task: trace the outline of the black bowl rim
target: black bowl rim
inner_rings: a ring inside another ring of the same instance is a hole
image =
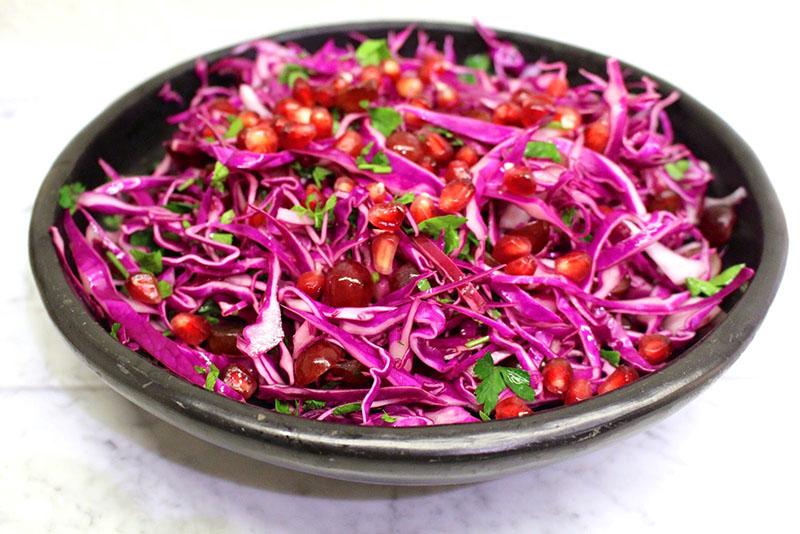
[[[740,165],[748,171],[748,190],[758,206],[766,238],[761,264],[744,295],[721,324],[667,367],[624,388],[575,405],[550,409],[531,417],[478,424],[404,428],[364,427],[319,422],[282,414],[229,400],[190,384],[117,343],[91,315],[69,286],[50,241],[48,213],[68,170],[103,126],[141,97],[159,88],[163,82],[193,66],[192,59],[154,76],[118,99],[78,133],[57,158],[39,190],[32,214],[29,237],[29,253],[34,277],[49,315],[68,341],[106,381],[121,392],[150,387],[158,407],[170,412],[179,407],[182,417],[281,448],[302,448],[319,454],[414,462],[438,461],[456,462],[536,449],[541,450],[593,437],[624,422],[680,402],[705,386],[735,361],[754,334],[777,291],[784,268],[788,245],[787,229],[779,201],[763,169],[752,150],[724,121],[683,91],[682,102],[709,123],[725,144],[733,148]],[[379,21],[333,24],[283,32],[267,37],[286,42],[316,33],[381,32],[406,26],[411,21]],[[555,46],[580,54],[601,55],[578,47],[515,32],[497,31],[502,39]],[[460,32],[470,27],[463,24],[416,22],[418,28]],[[666,91],[675,86],[625,62],[622,66],[655,79]],[[231,46],[198,57],[214,59],[231,51]]]

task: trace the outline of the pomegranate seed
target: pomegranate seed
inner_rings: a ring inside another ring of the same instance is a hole
[[[588,148],[596,152],[601,153],[604,151],[610,134],[608,125],[605,121],[599,120],[588,125],[584,133],[585,137],[584,145]]]
[[[661,211],[667,211],[673,213],[675,213],[681,209],[683,203],[681,197],[673,191],[667,189],[662,191],[651,197],[648,202],[648,209],[650,212]]]
[[[492,122],[493,118],[492,114],[486,110],[482,108],[475,108],[468,111],[464,114],[465,116],[473,119],[482,121],[487,122]]]
[[[333,119],[330,113],[326,108],[319,106],[312,108],[310,119],[310,123],[316,128],[316,139],[322,139],[332,136]]]
[[[533,412],[517,395],[500,400],[495,407],[495,420],[509,419],[526,416],[532,414]]]
[[[403,118],[406,128],[415,129],[422,127],[425,123],[425,121],[413,113],[407,112],[409,113],[404,113]],[[411,98],[408,103],[411,106],[430,110],[431,106],[428,101],[422,98]]]
[[[554,358],[548,362],[542,369],[543,385],[546,390],[557,395],[563,395],[569,387],[573,377],[573,370],[569,361],[564,358]]]
[[[455,159],[464,162],[470,167],[476,164],[479,160],[478,155],[474,148],[467,145],[463,145],[455,154]]]
[[[307,347],[300,353],[294,363],[294,372],[295,376],[294,385],[301,387],[306,386],[316,381],[324,374],[333,367],[333,365],[344,360],[345,352],[341,347],[326,340],[318,340]]]
[[[235,364],[231,364],[224,371],[222,379],[225,384],[239,393],[246,400],[252,397],[256,391],[258,386],[257,379],[250,373],[240,366]]]
[[[395,131],[386,139],[386,147],[396,153],[401,155],[407,159],[414,162],[419,162],[424,154],[422,145],[416,136],[408,132],[400,131]]]
[[[238,145],[251,152],[260,153],[272,153],[277,151],[279,138],[274,128],[268,122],[261,122],[252,127],[243,129],[239,134]]]
[[[571,251],[559,257],[555,260],[555,271],[576,283],[582,282],[590,274],[592,259],[587,253],[580,251]]]
[[[359,76],[359,80],[362,82],[380,84],[383,76],[382,69],[377,66],[371,66],[365,66],[362,70]]]
[[[435,161],[428,155],[424,155],[419,164],[423,168],[434,174],[437,172],[437,166]]]
[[[327,383],[335,382],[344,384],[348,386],[362,388],[372,383],[372,379],[366,367],[358,361],[354,359],[347,359],[334,365],[325,375],[324,378]]]
[[[381,233],[372,239],[371,248],[373,264],[376,271],[381,274],[388,275],[392,273],[393,269],[394,258],[399,244],[399,236],[392,233]]]
[[[516,165],[504,172],[503,183],[505,188],[509,193],[520,196],[529,196],[535,194],[537,186],[532,171],[523,165]]]
[[[419,76],[422,81],[429,84],[435,77],[444,72],[445,68],[445,64],[441,57],[436,56],[432,56],[425,59],[419,70]]]
[[[275,110],[275,114],[287,117],[294,111],[295,111],[301,107],[301,103],[293,98],[285,98],[280,100],[276,103]]]
[[[397,80],[401,73],[401,69],[399,63],[393,59],[387,59],[382,62],[381,67],[382,73],[386,76],[393,80]]]
[[[347,113],[359,112],[363,112],[362,102],[366,101],[370,102],[374,100],[378,97],[377,85],[373,82],[367,82],[354,87],[350,87],[337,97],[337,104]]]
[[[412,202],[410,208],[410,212],[415,222],[418,224],[423,221],[435,216],[435,212],[436,208],[432,199],[429,195],[423,193],[416,196]]]
[[[217,114],[226,114],[224,115],[236,114],[238,111],[228,99],[224,98],[217,98],[209,103],[208,107],[208,111]]]
[[[395,83],[395,88],[400,96],[406,99],[418,98],[422,93],[424,88],[423,83],[418,77],[412,76],[402,76]]]
[[[305,189],[305,203],[308,208],[313,210],[317,208],[321,204],[322,198],[320,189],[314,184],[308,184]]]
[[[574,108],[563,106],[561,107],[556,107],[556,112],[554,118],[555,121],[559,123],[562,129],[569,130],[573,130],[580,126],[582,122],[581,116]]]
[[[546,89],[546,93],[554,98],[558,98],[562,97],[566,95],[569,87],[567,80],[563,78],[558,77],[554,77],[549,83]]]
[[[499,124],[513,126],[518,126],[521,124],[522,110],[520,106],[512,102],[505,102],[496,107],[492,116],[492,122]]]
[[[218,323],[211,326],[210,332],[207,343],[210,352],[217,354],[239,354],[240,352],[237,346],[237,338],[242,333],[243,325],[239,323],[223,319]]]
[[[286,125],[290,122],[289,119],[283,116],[277,116],[272,123],[274,130],[278,132],[282,131]]]
[[[385,184],[382,182],[373,182],[367,185],[367,190],[371,199],[373,203],[381,203],[385,201],[387,196],[386,191]]]
[[[645,334],[640,338],[638,346],[638,351],[641,356],[650,363],[654,365],[662,363],[671,356],[672,352],[671,340],[666,336],[659,334]]]
[[[349,193],[355,188],[356,184],[355,180],[348,176],[338,176],[334,183],[334,190]]]
[[[418,277],[419,273],[417,269],[414,265],[409,263],[410,264],[404,264],[395,269],[389,278],[390,288],[394,291],[404,287]]]
[[[443,109],[451,109],[457,106],[459,102],[459,95],[457,90],[446,84],[442,84],[437,87],[437,89],[435,97],[437,106]]]
[[[360,153],[364,146],[363,138],[359,133],[348,129],[343,135],[336,140],[335,148],[352,156],[353,157],[357,157]]]
[[[520,235],[525,237],[531,242],[531,254],[537,254],[546,246],[550,235],[550,225],[546,222],[541,220],[537,220],[522,227],[510,231],[509,234],[514,235]]]
[[[551,113],[551,109],[548,106],[532,102],[529,102],[522,106],[520,117],[520,122],[527,128],[538,124]]]
[[[308,82],[308,81],[303,78],[299,77],[295,79],[292,89],[292,95],[298,102],[304,106],[314,106],[316,102],[314,91]]]
[[[732,207],[719,205],[704,209],[702,213],[699,225],[700,231],[708,241],[710,246],[717,248],[722,246],[730,240],[737,218],[736,213]]]
[[[248,220],[248,224],[253,227],[260,227],[264,225],[266,221],[266,214],[259,212],[257,212],[250,216]]]
[[[514,276],[532,276],[536,271],[537,266],[535,258],[531,253],[527,255],[516,259],[508,263],[503,269],[505,273]]]
[[[520,88],[513,92],[512,94],[511,101],[519,105],[523,106],[533,99],[533,93],[526,89]]]
[[[352,80],[352,75],[349,73],[341,73],[332,83],[332,87],[337,97],[342,94],[350,87]]]
[[[465,208],[474,195],[476,189],[470,179],[457,179],[446,184],[442,190],[439,202],[439,208],[446,213],[455,213],[460,211]]]
[[[574,404],[591,398],[592,394],[591,385],[588,380],[579,378],[572,381],[564,394],[564,404],[569,405]]]
[[[170,324],[171,329],[178,338],[190,345],[199,345],[205,341],[209,336],[211,331],[210,325],[204,317],[190,313],[182,312],[177,314],[171,319]]]
[[[125,283],[125,287],[131,297],[135,300],[145,304],[155,305],[163,301],[158,288],[158,281],[156,277],[151,274],[141,272],[129,276]]]
[[[381,230],[393,231],[399,229],[405,216],[405,206],[392,202],[383,202],[374,205],[369,209],[368,218],[370,223],[375,227]]]
[[[448,163],[447,169],[445,173],[445,181],[449,182],[454,180],[463,179],[471,180],[470,165],[461,160],[454,159]]]
[[[312,108],[305,106],[301,106],[288,112],[288,114],[286,117],[289,121],[298,123],[303,124],[310,124],[311,122]]]
[[[327,108],[331,107],[335,104],[336,100],[337,94],[333,86],[329,85],[325,85],[316,89],[315,98],[319,105]]]
[[[298,278],[296,283],[296,287],[313,299],[318,300],[322,293],[323,287],[325,283],[325,277],[322,273],[315,271],[308,271],[301,274]]]
[[[301,149],[307,147],[316,135],[316,128],[311,124],[303,124],[290,122],[285,125],[280,134],[280,141],[282,146],[287,149]]]
[[[244,128],[254,127],[260,121],[260,117],[255,113],[251,111],[244,111],[239,113],[238,117],[242,124]]]
[[[373,295],[373,284],[370,272],[362,265],[352,260],[341,260],[327,274],[323,292],[325,302],[334,307],[363,307],[369,304]]]
[[[607,393],[631,383],[638,379],[639,376],[637,371],[632,367],[625,365],[619,365],[612,374],[607,377],[605,381],[598,386],[597,392],[598,396]]]
[[[453,158],[453,149],[450,143],[441,135],[435,132],[427,132],[424,136],[423,141],[424,151],[439,164],[447,162]]]
[[[506,264],[516,259],[527,255],[531,253],[531,244],[529,240],[523,236],[506,234],[498,239],[493,249],[492,256],[500,263]]]
[[[631,278],[629,274],[625,274],[620,280],[616,286],[611,290],[609,294],[611,297],[619,299],[624,297],[631,285]]]

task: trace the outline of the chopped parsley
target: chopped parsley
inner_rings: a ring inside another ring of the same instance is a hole
[[[432,286],[431,285],[430,281],[426,278],[426,279],[419,280],[416,285],[419,290],[421,291],[425,291],[430,290]]]
[[[233,235],[229,233],[222,233],[214,232],[210,234],[210,238],[213,240],[226,245],[232,245],[233,241]]]
[[[321,207],[319,201],[313,210],[305,206],[295,205],[292,209],[292,211],[305,215],[312,219],[314,222],[314,227],[318,230],[322,228],[325,214],[332,211],[337,203],[338,197],[331,195]]]
[[[464,62],[464,66],[474,69],[488,72],[491,67],[491,60],[487,54],[473,54],[475,55],[468,56]],[[471,84],[476,84],[476,78],[474,74],[470,73],[465,73],[460,76],[461,81]]]
[[[130,235],[130,244],[133,246],[152,248],[156,247],[153,237],[152,230],[142,230],[134,232]]]
[[[303,409],[308,410],[321,409],[326,407],[326,402],[319,400],[315,400],[312,399],[303,401]]]
[[[139,266],[141,270],[155,275],[159,274],[163,271],[162,254],[161,250],[159,249],[153,252],[147,252],[136,249],[131,249],[130,253]]]
[[[228,168],[224,165],[218,161],[216,161],[211,180],[211,186],[218,190],[220,192],[224,192],[225,188],[225,182],[230,172]]]
[[[182,202],[173,201],[169,201],[163,206],[168,210],[178,214],[184,214],[191,213],[197,206],[197,204]]]
[[[238,117],[232,114],[229,118],[230,122],[229,126],[224,135],[224,138],[235,138],[241,131],[244,127],[242,120]]]
[[[198,365],[194,366],[194,371],[201,375],[205,375],[206,378],[204,388],[210,391],[214,391],[214,386],[219,376],[220,371],[213,363],[209,363],[209,367],[207,368]],[[167,334],[165,331],[165,337]]]
[[[619,366],[621,356],[619,351],[608,349],[601,349],[600,352],[601,357],[615,367]]]
[[[74,214],[77,208],[78,199],[83,192],[85,192],[85,186],[79,182],[63,185],[59,190],[59,205],[64,209],[69,209],[70,214]]]
[[[189,178],[178,186],[177,186],[176,190],[179,192],[183,192],[184,191],[193,185],[197,180],[197,178]]]
[[[389,174],[392,170],[389,160],[385,153],[381,151],[376,152],[373,156],[371,160],[366,160],[367,156],[371,151],[374,144],[375,143],[371,142],[364,147],[356,160],[357,167],[362,170],[368,170],[377,174]]]
[[[333,171],[321,166],[308,167],[304,167],[298,162],[294,162],[291,167],[301,178],[313,180],[318,189],[322,187],[322,183],[325,178],[333,174]]]
[[[173,294],[173,288],[170,283],[163,280],[158,280],[158,290],[160,295],[163,300],[169,297]]]
[[[548,159],[558,163],[562,163],[562,157],[554,143],[548,141],[544,142],[540,141],[529,141],[526,146],[524,153],[525,158]]]
[[[352,413],[361,410],[361,402],[351,402],[353,403],[344,404],[337,407],[332,411],[333,415],[344,415]]]
[[[394,202],[405,205],[410,204],[414,201],[416,195],[412,192],[408,192],[394,199]]]
[[[100,222],[103,227],[109,231],[114,231],[119,230],[122,223],[122,217],[119,215],[105,215],[100,218]]]
[[[235,213],[233,209],[230,209],[226,211],[220,216],[220,223],[225,224],[230,224],[233,220],[235,216]]]
[[[418,226],[420,231],[429,235],[437,239],[444,231],[445,254],[449,254],[459,246],[459,238],[457,229],[466,222],[466,218],[454,215],[444,215],[427,219],[421,222]]]
[[[388,414],[386,411],[383,411],[381,418],[384,422],[391,423],[397,422],[397,418]]]
[[[122,276],[125,280],[130,276],[127,270],[122,264],[120,260],[110,251],[106,251],[106,256],[109,261],[117,270]]]
[[[378,65],[384,60],[391,58],[391,53],[386,39],[367,39],[361,43],[355,52],[355,58],[361,66]]]
[[[473,369],[475,376],[481,380],[475,392],[477,402],[483,405],[482,413],[490,414],[496,406],[500,394],[504,389],[508,388],[523,400],[532,402],[535,398],[535,393],[530,384],[530,376],[528,372],[521,369],[494,365],[491,355],[487,354],[476,363]]]
[[[562,211],[560,216],[563,223],[567,226],[572,226],[576,213],[576,209],[573,207],[568,207]]]
[[[275,411],[279,413],[286,414],[291,414],[292,412],[289,403],[284,402],[279,399],[275,399]]]
[[[116,322],[111,325],[110,334],[115,340],[119,341],[119,339],[118,334],[122,326],[120,323]]]
[[[469,349],[477,347],[489,341],[491,337],[487,335],[477,338],[472,339],[466,342],[464,346]]]
[[[278,80],[281,83],[292,87],[298,78],[307,79],[309,78],[309,70],[298,64],[290,63],[286,63],[279,75]]]
[[[682,159],[675,162],[668,163],[664,166],[665,170],[670,177],[675,180],[679,181],[683,179],[685,174],[688,170],[690,166],[690,161],[686,159]]]
[[[464,145],[464,141],[459,138],[451,131],[441,127],[433,127],[430,129],[441,135],[447,139],[450,140],[450,144],[454,147],[459,147]]]
[[[197,313],[202,316],[211,324],[215,324],[219,323],[219,317],[221,314],[221,310],[218,304],[214,300],[207,300],[198,308]]]
[[[745,263],[741,263],[728,268],[709,280],[705,281],[690,277],[686,278],[686,284],[687,288],[694,297],[701,295],[708,297],[713,296],[734,280],[741,270],[745,267]]]
[[[386,137],[388,137],[399,127],[402,122],[402,119],[400,114],[392,108],[388,107],[373,107],[368,110],[372,126],[380,132]]]

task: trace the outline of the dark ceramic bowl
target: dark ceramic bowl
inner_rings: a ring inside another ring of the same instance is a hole
[[[734,362],[756,331],[777,290],[784,267],[788,236],[780,204],[759,162],[745,143],[718,117],[686,94],[668,110],[678,136],[701,158],[709,162],[717,176],[711,191],[720,196],[743,184],[750,194],[739,210],[739,220],[726,262],[745,262],[757,271],[747,290],[727,298],[725,318],[663,370],[621,389],[576,405],[547,410],[530,417],[479,424],[397,429],[346,426],[302,419],[235,402],[189,384],[114,341],[94,319],[69,287],[48,235],[48,228],[58,220],[57,189],[73,180],[98,183],[104,178],[96,162],[101,157],[123,173],[141,172],[158,159],[170,130],[163,119],[174,110],[155,95],[166,80],[185,96],[197,88],[191,61],[159,74],[122,97],[80,132],[57,159],[42,185],[34,207],[30,230],[30,257],[36,281],[49,315],[72,346],[108,384],[142,408],[194,435],[218,445],[273,464],[330,477],[369,482],[413,485],[459,483],[494,478],[540,465],[609,443],[669,414],[690,400]],[[595,53],[535,37],[501,32],[500,36],[516,43],[527,58],[545,57],[565,60],[575,71],[579,66],[602,74],[605,58]],[[379,22],[339,25],[289,32],[271,37],[279,41],[293,40],[313,51],[331,36],[342,41],[351,30],[380,37],[406,23]],[[442,24],[420,24],[436,41],[452,33],[460,57],[485,50],[482,41],[470,26]],[[204,55],[210,61],[229,53],[228,49]],[[666,93],[675,87],[656,78]],[[635,76],[646,73],[628,66]]]

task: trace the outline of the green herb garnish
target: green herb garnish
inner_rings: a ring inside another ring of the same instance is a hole
[[[76,211],[78,199],[83,192],[85,192],[85,186],[79,182],[75,182],[73,183],[64,185],[59,190],[59,205],[64,209],[68,209],[72,215]]]
[[[125,280],[129,277],[129,273],[118,258],[110,251],[106,251],[106,256],[109,261],[117,270],[122,276]]]
[[[420,231],[429,235],[437,239],[444,231],[444,242],[445,246],[444,250],[447,255],[458,247],[459,243],[459,238],[457,229],[466,222],[466,218],[454,215],[444,215],[427,219],[421,222],[418,226]]]
[[[601,357],[615,367],[619,365],[621,356],[619,351],[608,349],[601,349],[600,352]]]
[[[705,281],[690,277],[686,278],[686,284],[687,288],[694,297],[702,295],[709,297],[714,295],[720,291],[732,281],[734,280],[739,273],[745,267],[745,263],[741,263],[728,268],[709,280]]]
[[[361,409],[361,402],[354,402],[352,403],[344,404],[337,407],[332,411],[333,415],[344,415],[355,412]]]
[[[391,58],[391,53],[386,39],[367,39],[361,43],[355,52],[355,57],[361,66],[378,65],[384,60]]]
[[[475,392],[477,402],[483,405],[483,412],[489,414],[494,410],[501,392],[507,387],[524,401],[534,401],[535,393],[530,384],[530,376],[528,372],[521,369],[501,366],[495,366],[491,355],[487,354],[476,363],[473,369],[475,376],[481,380]]]
[[[686,159],[682,159],[678,161],[665,164],[664,168],[668,175],[674,180],[679,181],[683,179],[685,174],[688,170],[690,166],[690,161]]]
[[[226,245],[232,245],[233,241],[233,235],[229,233],[224,233],[212,232],[209,237],[213,240]]]
[[[226,211],[220,216],[220,223],[225,224],[230,224],[233,220],[235,217],[235,213],[233,209],[230,209]]]
[[[400,114],[392,108],[388,107],[374,107],[369,109],[370,121],[373,127],[383,134],[385,137],[389,137],[400,125],[403,122]]]
[[[362,170],[368,170],[378,174],[387,174],[391,172],[392,168],[389,160],[385,153],[381,151],[376,152],[370,161],[366,159],[374,144],[375,143],[371,142],[363,148],[356,160],[357,167]]]
[[[111,325],[110,334],[115,340],[119,341],[118,334],[122,326],[120,323],[116,322]]]
[[[529,141],[526,146],[524,154],[525,158],[548,159],[558,163],[562,163],[562,157],[554,143],[548,141],[544,142],[540,141]]]
[[[218,190],[220,192],[224,192],[225,188],[225,183],[228,176],[230,172],[228,168],[224,165],[218,161],[216,161],[211,180],[211,186]]]
[[[163,271],[162,254],[161,250],[159,249],[153,252],[147,252],[136,249],[131,249],[130,253],[139,266],[141,270],[155,275],[159,274]]]
[[[298,78],[309,79],[309,70],[300,65],[292,63],[286,63],[279,75],[278,80],[281,83],[287,85],[292,88],[295,82]]]

